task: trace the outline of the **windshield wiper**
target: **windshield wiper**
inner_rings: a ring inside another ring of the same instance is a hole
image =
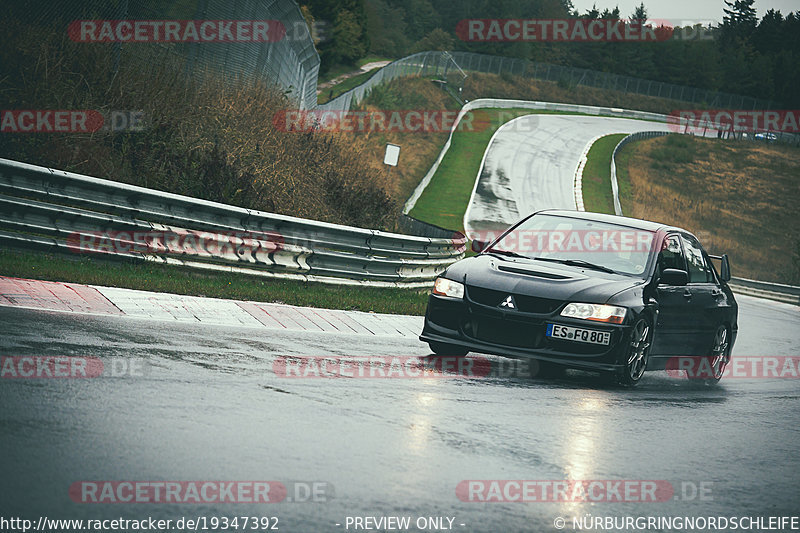
[[[554,262],[565,264],[571,266],[580,266],[597,270],[608,273],[617,273],[616,271],[607,267],[582,260],[578,259],[562,259],[538,257],[535,257],[534,260]]]
[[[521,258],[530,259],[529,257],[510,250],[500,250],[490,249],[483,252],[484,253],[489,254],[502,255]]]

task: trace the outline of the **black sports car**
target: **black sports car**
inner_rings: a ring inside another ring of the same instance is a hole
[[[702,360],[711,371],[704,378],[711,382],[719,380],[727,363],[737,334],[738,307],[727,282],[731,278],[728,256],[713,257],[721,262],[719,274],[694,234],[680,228],[636,219],[587,212],[547,210],[530,215],[491,241],[478,255],[458,261],[437,278],[428,303],[421,340],[428,342],[433,352],[440,355],[465,355],[470,351],[536,359],[541,373],[555,373],[567,367],[613,372],[623,384],[635,384],[645,371],[669,368],[671,358]]]

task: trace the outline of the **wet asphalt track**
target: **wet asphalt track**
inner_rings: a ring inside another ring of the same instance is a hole
[[[555,517],[645,515],[666,516],[799,514],[800,379],[729,379],[716,388],[696,385],[661,372],[648,374],[636,390],[618,389],[592,374],[570,373],[566,378],[548,381],[523,377],[395,379],[288,379],[275,376],[272,365],[279,356],[371,355],[426,355],[427,346],[411,338],[266,331],[262,329],[199,326],[117,317],[103,318],[0,307],[0,354],[6,356],[72,355],[146,360],[145,376],[75,380],[0,380],[0,504],[3,516],[67,518],[130,518],[228,515],[278,516],[280,531],[344,531],[346,516],[449,516],[456,531],[554,531]],[[261,480],[330,482],[334,497],[325,503],[231,504],[78,504],[69,500],[68,486],[79,480]],[[460,481],[472,479],[646,479],[671,481],[678,497],[664,503],[472,503],[459,501],[455,489]],[[739,295],[741,332],[733,355],[796,355],[800,341],[800,309]],[[702,499],[688,497],[701,484],[711,491]],[[492,357],[494,365],[511,361]]]
[[[510,121],[499,129],[487,151],[486,158],[467,212],[464,223],[468,235],[473,236],[478,232],[502,230],[529,214],[542,209],[575,209],[574,181],[575,171],[584,149],[591,140],[599,136],[617,133],[631,133],[643,131],[671,131],[666,123],[610,117],[538,114],[533,114]]]

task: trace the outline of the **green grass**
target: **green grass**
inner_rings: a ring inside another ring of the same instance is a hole
[[[446,228],[464,232],[463,219],[480,166],[483,155],[493,134],[504,123],[516,117],[533,114],[535,110],[523,109],[492,109],[478,110],[487,113],[491,120],[491,125],[479,131],[457,131],[453,136],[451,145],[435,174],[409,214],[417,219]],[[501,122],[498,117],[506,119]]]
[[[373,70],[348,78],[337,84],[321,91],[318,95],[318,103],[321,104],[325,103],[354,88],[364,83],[376,73],[379,69],[373,69]]]
[[[412,315],[424,315],[428,291],[393,288],[341,287],[318,283],[264,278],[239,274],[199,272],[179,267],[133,261],[113,261],[90,257],[5,249],[0,249],[0,276],[99,285],[178,294],[263,302],[276,302],[294,305]]]
[[[607,135],[597,140],[590,149],[587,155],[587,162],[584,168],[582,178],[582,194],[586,211],[611,214],[615,214],[610,177],[610,169],[611,157],[614,149],[621,139],[628,135],[623,133]]]
[[[318,78],[318,83],[324,83],[329,81],[339,76],[358,69],[358,67],[351,65],[334,65],[328,70],[324,74],[320,74]]]
[[[616,159],[616,169],[620,203],[623,216],[632,216],[633,210],[633,189],[628,169],[629,167],[629,162],[632,152],[623,148],[618,153]]]
[[[356,62],[356,66],[359,68],[369,63],[383,61],[394,61],[393,58],[386,57],[373,54],[370,54],[360,59]]]
[[[356,61],[355,64],[338,64],[333,66],[324,73],[319,76],[318,83],[325,83],[339,76],[359,69],[364,65],[368,63],[380,61],[392,61],[395,59],[371,54]]]
[[[491,126],[479,131],[458,131],[454,134],[450,148],[430,182],[409,214],[417,219],[446,228],[464,232],[463,219],[476,178],[480,169],[480,164],[491,137],[502,124],[520,116],[535,114],[585,115],[581,113],[528,109],[506,109],[488,108],[474,111],[487,113]]]

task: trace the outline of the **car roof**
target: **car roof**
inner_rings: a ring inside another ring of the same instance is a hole
[[[669,231],[678,231],[690,234],[692,233],[681,228],[667,225],[662,223],[655,222],[634,218],[620,216],[600,213],[571,210],[548,209],[539,211],[535,214],[549,214],[607,223],[621,225],[653,232],[660,230]]]

